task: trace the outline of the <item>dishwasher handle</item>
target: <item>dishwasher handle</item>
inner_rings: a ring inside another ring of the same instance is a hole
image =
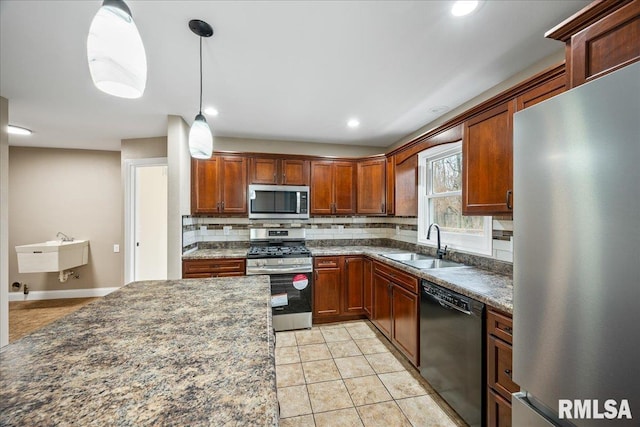
[[[467,315],[472,315],[473,313],[467,310],[465,310],[459,307],[437,298],[434,298],[441,306],[448,309],[452,309]]]

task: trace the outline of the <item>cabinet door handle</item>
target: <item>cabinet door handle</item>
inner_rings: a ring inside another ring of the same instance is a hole
[[[385,213],[385,203],[382,203],[381,206],[381,213]]]
[[[504,372],[509,378],[512,378],[512,371],[509,369],[505,369]]]
[[[286,174],[283,173],[282,178],[283,184],[286,180]]]
[[[513,190],[507,190],[506,195],[506,203],[507,209],[512,210],[513,208],[511,198],[512,200],[512,196]]]
[[[219,212],[221,207],[221,203],[219,202],[217,202],[217,211]]]
[[[511,334],[513,333],[513,329],[512,328],[507,326],[506,328],[505,326],[504,330],[503,328],[504,332]]]
[[[221,204],[222,210],[224,210],[225,206],[225,202],[223,201]]]
[[[318,273],[316,270],[315,275],[315,281],[319,280],[318,279]]]
[[[275,184],[276,180],[276,174],[274,171],[273,176],[273,181]]]

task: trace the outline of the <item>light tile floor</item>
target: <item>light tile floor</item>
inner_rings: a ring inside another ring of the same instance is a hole
[[[366,320],[315,326],[310,330],[278,332],[276,336],[276,372],[278,395],[280,406],[280,427],[302,426],[376,426],[453,427],[466,425],[432,389],[402,355]]]

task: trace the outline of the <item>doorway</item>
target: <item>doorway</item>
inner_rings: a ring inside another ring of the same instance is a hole
[[[125,230],[125,283],[143,280],[167,280],[167,244],[168,182],[168,173],[166,159],[144,159],[130,161],[127,170],[128,186],[129,192]]]

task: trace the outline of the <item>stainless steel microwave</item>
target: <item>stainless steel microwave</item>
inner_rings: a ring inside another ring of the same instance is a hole
[[[309,219],[309,186],[259,185],[249,185],[248,197],[249,219]]]

